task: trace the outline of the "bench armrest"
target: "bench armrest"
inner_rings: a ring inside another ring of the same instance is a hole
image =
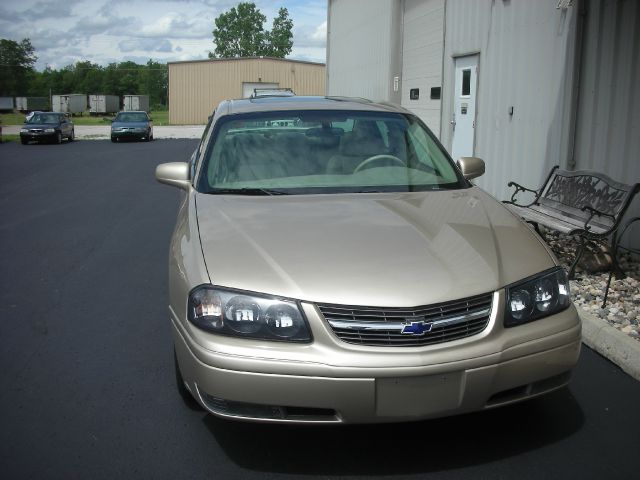
[[[534,205],[537,201],[540,195],[540,190],[535,190],[527,188],[513,181],[510,181],[507,186],[516,188],[512,194],[510,200],[502,201],[505,203],[527,207]],[[529,192],[535,194],[535,199],[530,203],[526,205],[519,205],[517,202],[517,195],[522,192]]]
[[[610,218],[613,222],[611,229],[603,235],[608,234],[612,232],[617,228],[618,220],[616,216],[602,212],[590,206],[586,205],[587,206],[583,206],[581,210],[589,213],[590,214],[589,218],[585,221],[584,230],[588,232],[592,228],[589,224],[594,216],[605,217]]]

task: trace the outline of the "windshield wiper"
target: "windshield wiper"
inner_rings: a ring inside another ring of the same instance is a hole
[[[213,194],[225,194],[246,195],[250,196],[253,195],[257,196],[262,195],[267,195],[271,196],[276,195],[289,195],[288,193],[280,190],[269,189],[263,188],[212,188],[206,193]]]

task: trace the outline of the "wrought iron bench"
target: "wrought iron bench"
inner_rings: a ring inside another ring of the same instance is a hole
[[[543,185],[537,190],[526,188],[511,180],[507,186],[515,188],[510,200],[504,201],[511,210],[533,225],[540,234],[539,225],[569,235],[576,235],[580,237],[580,244],[570,268],[569,278],[573,278],[576,266],[589,243],[599,243],[605,245],[612,254],[617,246],[617,230],[626,211],[635,195],[640,189],[640,183],[629,185],[614,181],[608,176],[592,171],[566,171],[554,166]],[[518,194],[527,192],[536,197],[529,204],[518,204],[517,199]],[[611,254],[613,268],[617,269],[615,255]]]

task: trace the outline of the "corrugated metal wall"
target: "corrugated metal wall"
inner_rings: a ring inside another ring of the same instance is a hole
[[[475,138],[475,154],[486,161],[486,173],[476,183],[501,200],[511,195],[507,185],[510,180],[536,188],[554,164],[567,165],[571,142],[570,126],[577,13],[575,8],[557,9],[558,0],[514,1],[480,0],[446,0],[446,11],[442,123],[442,141],[447,148],[451,148],[453,131],[450,122],[452,117],[455,57],[479,52],[478,88]],[[508,114],[513,106],[513,115]]]
[[[400,77],[402,68],[400,52],[402,13],[400,0],[329,0],[328,15],[327,75],[327,91],[329,95],[364,97],[374,100],[382,100],[400,103],[400,83],[396,92],[394,88],[394,77]]]
[[[324,64],[265,58],[251,58],[169,63],[169,121],[173,124],[203,124],[221,100],[242,97],[242,82],[252,82],[277,83],[282,88],[292,88],[297,95],[324,95],[326,75]]]
[[[442,67],[444,44],[444,28],[445,0],[404,0],[404,16],[402,54],[403,61],[402,72],[402,88],[401,105],[409,109],[421,118],[431,129],[436,135],[440,135],[441,100],[430,100],[430,91],[432,87],[442,87]],[[415,100],[410,100],[410,90],[419,88],[419,98]]]
[[[585,3],[587,12],[583,47],[575,153],[575,169],[590,169],[606,173],[614,179],[626,183],[640,182],[640,5],[637,0],[591,0]],[[640,215],[640,198],[636,198],[625,219]],[[640,242],[640,225],[636,224],[630,236],[637,246]]]

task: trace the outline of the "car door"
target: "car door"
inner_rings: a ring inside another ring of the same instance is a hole
[[[71,124],[67,116],[66,115],[62,117],[61,122],[61,132],[64,138],[70,136],[71,132]]]

